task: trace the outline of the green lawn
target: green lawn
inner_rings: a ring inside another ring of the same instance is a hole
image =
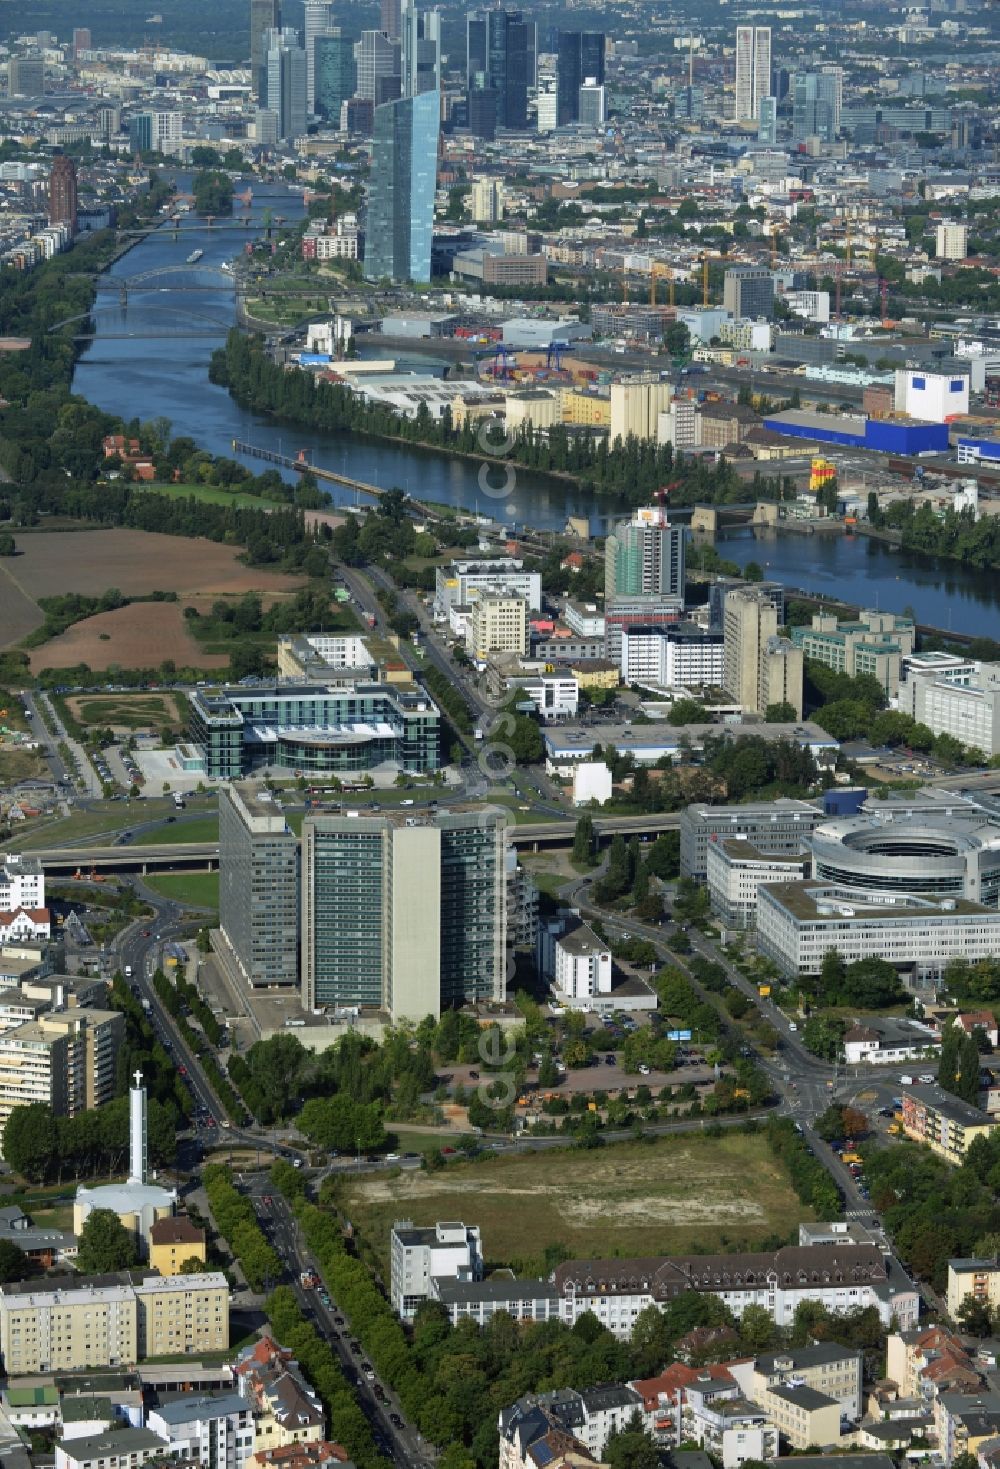
[[[132,489],[171,498],[194,498],[203,503],[244,507],[259,507],[282,502],[270,500],[237,491],[233,492],[214,486],[186,483],[170,484],[150,483],[134,484]]]
[[[75,843],[88,837],[100,838],[127,828],[132,822],[159,820],[174,810],[173,801],[161,798],[153,798],[139,802],[100,802],[94,810],[77,812],[66,818],[40,825],[25,835],[18,834],[14,840],[16,850],[42,847],[49,848]]]
[[[143,880],[147,886],[162,896],[184,904],[216,910],[219,904],[219,872],[192,872],[188,873],[165,873],[147,877]]]
[[[219,837],[219,824],[217,814],[213,813],[195,819],[167,824],[139,833],[135,839],[136,845],[182,844],[193,842],[217,842]]]
[[[386,1268],[391,1222],[404,1216],[423,1226],[441,1219],[474,1219],[482,1228],[485,1255],[493,1268],[507,1264],[521,1273],[539,1273],[543,1248],[559,1241],[575,1257],[642,1256],[756,1246],[770,1234],[788,1235],[794,1221],[812,1216],[798,1201],[782,1166],[773,1156],[764,1137],[733,1132],[714,1139],[694,1132],[646,1143],[623,1143],[588,1152],[572,1149],[504,1156],[490,1155],[474,1163],[450,1163],[438,1173],[406,1172],[391,1180],[372,1175],[351,1179],[344,1188],[343,1209]],[[525,1208],[531,1207],[531,1230],[525,1232]]]

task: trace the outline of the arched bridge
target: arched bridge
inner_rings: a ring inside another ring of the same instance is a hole
[[[186,263],[175,265],[158,267],[131,275],[117,277],[105,275],[99,277],[98,288],[127,292],[137,288],[147,290],[156,288],[153,283],[165,277],[173,278],[178,276],[202,278],[203,283],[199,285],[198,289],[217,289],[220,284],[233,289],[235,283],[233,273],[222,270],[219,266]]]
[[[170,317],[174,323],[180,317],[190,318],[195,325],[188,327],[182,325],[174,330],[148,330],[140,326],[135,329],[101,333],[102,339],[210,336],[215,337],[227,334],[232,325],[233,320],[189,308],[173,306],[158,306],[144,302],[140,309],[141,317],[151,313]],[[122,314],[122,304],[118,302],[104,306],[96,306],[87,311],[64,319],[49,328],[48,334],[53,334],[68,326],[89,321],[96,316],[111,312]],[[95,340],[96,333],[87,331],[82,331],[74,334],[77,340]],[[199,329],[196,323],[205,323],[204,327]]]

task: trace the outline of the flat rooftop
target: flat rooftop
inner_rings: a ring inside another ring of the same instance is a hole
[[[1000,925],[1000,912],[965,899],[951,898],[941,901],[935,901],[919,895],[902,892],[896,895],[897,902],[889,902],[885,895],[843,888],[821,880],[808,879],[800,883],[764,884],[763,889],[777,904],[783,907],[795,918],[805,921],[840,923],[848,916],[863,920],[953,919],[957,917],[982,916]]]

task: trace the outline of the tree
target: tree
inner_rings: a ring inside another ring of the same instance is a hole
[[[3,1143],[4,1157],[15,1171],[33,1182],[42,1182],[54,1171],[58,1153],[58,1138],[56,1122],[50,1107],[42,1103],[34,1103],[27,1106],[15,1107],[10,1114],[4,1132]]]
[[[0,1284],[27,1278],[35,1273],[35,1268],[17,1246],[9,1240],[0,1240]]]
[[[957,1312],[957,1320],[962,1329],[972,1336],[985,1337],[991,1333],[992,1327],[991,1313],[988,1303],[970,1295],[963,1300]]]
[[[12,534],[4,533],[0,535],[0,556],[5,557],[11,557],[17,554],[16,542]]]
[[[765,720],[770,723],[793,723],[797,718],[796,709],[787,701],[782,700],[768,705],[765,711]]]
[[[595,833],[593,819],[589,814],[583,814],[576,823],[572,853],[573,862],[582,865],[589,865],[593,858],[595,847]]]
[[[635,1413],[623,1429],[613,1432],[608,1439],[601,1457],[603,1462],[611,1469],[660,1469],[660,1454],[654,1438],[643,1429],[639,1414]]]
[[[675,701],[668,712],[667,721],[670,725],[677,727],[692,724],[709,722],[710,716],[708,710],[705,705],[694,699],[688,698],[683,698]]]
[[[774,1320],[765,1307],[751,1304],[747,1306],[740,1317],[739,1328],[741,1339],[752,1352],[762,1351],[773,1343],[775,1332]]]
[[[96,1209],[89,1214],[80,1233],[76,1264],[81,1273],[88,1275],[111,1273],[129,1268],[139,1262],[135,1238],[124,1226],[116,1213],[109,1209]]]

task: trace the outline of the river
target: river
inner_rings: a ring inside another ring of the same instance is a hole
[[[614,506],[589,492],[518,468],[512,486],[499,498],[484,495],[478,485],[478,465],[451,456],[369,440],[361,435],[323,433],[279,423],[240,408],[223,388],[208,382],[208,363],[214,349],[222,343],[235,314],[233,289],[196,269],[220,265],[240,252],[248,235],[243,230],[191,228],[200,222],[188,214],[180,231],[165,227],[140,242],[108,272],[113,280],[184,265],[194,247],[205,252],[190,276],[166,277],[162,289],[133,292],[124,311],[112,289],[98,293],[94,342],[84,350],[75,374],[74,390],[110,413],[147,420],[162,416],[170,420],[175,434],[188,435],[210,452],[229,455],[234,438],[290,454],[308,448],[315,462],[367,483],[400,487],[417,497],[544,529],[561,530],[569,514],[592,516],[595,532]],[[918,621],[962,633],[1000,638],[1000,578],[955,564],[934,561],[890,550],[868,538],[743,531],[722,534],[720,553],[742,565],[756,559],[767,575],[788,585],[889,611],[915,610]],[[293,221],[303,217],[302,197],[283,186],[253,183],[250,232],[259,233],[264,208]],[[352,491],[328,484],[335,503],[351,503]],[[167,336],[180,322],[205,335]],[[429,371],[427,358],[400,359],[401,364]],[[148,330],[153,335],[129,337],[118,334]]]

